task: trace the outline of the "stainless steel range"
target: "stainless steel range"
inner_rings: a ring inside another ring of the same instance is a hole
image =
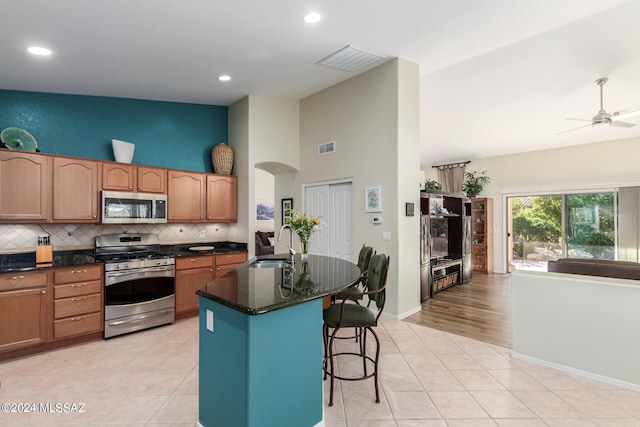
[[[173,257],[160,254],[159,236],[155,234],[116,234],[96,237],[95,255],[97,259],[105,263],[105,314],[104,337],[107,338],[156,326],[171,323],[175,320],[175,261]]]

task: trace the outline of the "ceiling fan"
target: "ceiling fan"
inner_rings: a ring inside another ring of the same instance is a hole
[[[592,119],[588,119],[566,118],[570,120],[587,121],[592,123],[580,127],[561,132],[555,135],[559,135],[570,132],[587,127],[598,127],[610,125],[610,126],[623,127],[628,128],[636,125],[635,124],[622,121],[620,121],[640,114],[640,110],[630,111],[615,111],[611,114],[606,112],[603,107],[603,86],[607,83],[608,78],[604,77],[596,80],[595,82],[600,88],[600,110]]]

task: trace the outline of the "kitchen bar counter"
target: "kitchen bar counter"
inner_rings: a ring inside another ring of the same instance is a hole
[[[205,427],[223,426],[246,427],[283,426],[308,427],[322,425],[323,417],[322,342],[322,298],[339,292],[355,282],[360,274],[358,267],[351,262],[329,257],[310,255],[306,264],[296,255],[293,275],[288,268],[251,268],[254,258],[198,290],[200,312],[199,331],[199,424]],[[287,259],[287,254],[270,257]]]
[[[293,270],[278,268],[250,268],[255,260],[251,260],[225,275],[206,285],[196,292],[200,296],[247,314],[254,315],[265,313],[338,293],[359,279],[360,271],[355,264],[338,258],[310,255],[308,261],[303,263],[299,255],[295,255],[295,266]],[[269,259],[291,260],[287,253],[259,258],[262,260]]]

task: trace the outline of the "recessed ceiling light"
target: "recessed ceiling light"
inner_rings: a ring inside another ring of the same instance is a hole
[[[322,17],[319,13],[313,12],[311,12],[307,14],[303,18],[306,23],[316,23],[320,21]]]
[[[219,81],[230,81],[231,79],[232,78],[228,75],[220,75],[218,78]]]
[[[50,49],[40,46],[31,46],[27,48],[28,52],[34,55],[43,56],[47,56],[52,54],[52,52]]]

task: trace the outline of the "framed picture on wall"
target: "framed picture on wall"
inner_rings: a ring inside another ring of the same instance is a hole
[[[381,185],[376,187],[369,187],[365,188],[365,212],[382,212],[382,189]]]
[[[293,199],[291,198],[285,198],[281,200],[282,212],[282,225],[288,224],[291,217],[291,212],[293,208]]]

